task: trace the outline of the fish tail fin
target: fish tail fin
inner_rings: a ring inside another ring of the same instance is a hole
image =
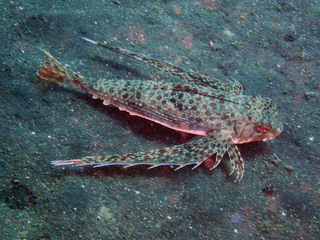
[[[48,81],[65,84],[73,87],[82,88],[83,79],[84,79],[82,76],[75,73],[70,70],[53,57],[48,51],[44,50],[43,50],[46,55],[46,59],[44,62],[44,64],[38,72],[37,70],[37,74],[39,77]]]

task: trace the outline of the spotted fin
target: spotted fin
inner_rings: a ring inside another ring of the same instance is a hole
[[[146,55],[136,53],[117,47],[112,46],[107,43],[102,43],[83,37],[83,39],[89,42],[108,49],[117,53],[133,58],[137,60],[155,67],[161,70],[170,74],[178,76],[182,79],[184,79],[199,85],[205,86],[209,86],[213,88],[222,91],[229,92],[232,90],[228,86],[219,80],[214,78],[210,78],[204,75],[198,73],[191,70],[184,69],[169,62],[162,60],[152,58]]]
[[[237,175],[235,181],[239,181],[242,179],[244,172],[244,166],[242,158],[239,151],[236,146],[232,141],[228,134],[223,134],[219,131],[215,131],[205,137],[196,137],[196,140],[193,140],[181,145],[161,149],[153,150],[146,152],[132,153],[120,155],[98,156],[92,156],[79,159],[57,161],[53,161],[52,164],[56,166],[71,165],[83,166],[86,165],[94,165],[94,167],[100,167],[114,165],[125,165],[125,167],[129,167],[143,164],[148,165],[152,165],[150,168],[167,165],[177,166],[176,170],[188,165],[194,164],[193,170],[212,155],[216,153],[215,163],[211,170],[215,168],[220,162],[226,151],[228,151],[232,169],[230,175],[235,171]]]

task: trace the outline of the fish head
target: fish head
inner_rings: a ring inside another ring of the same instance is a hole
[[[255,141],[265,141],[273,139],[280,135],[283,130],[283,126],[280,120],[278,110],[276,105],[271,99],[267,98],[255,97],[251,97],[250,101],[247,101],[244,106],[247,110],[243,111],[245,112],[239,120],[235,124],[234,128],[235,130],[235,134],[233,138],[234,143],[238,144],[250,142]]]

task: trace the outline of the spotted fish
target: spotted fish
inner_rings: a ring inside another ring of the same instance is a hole
[[[282,131],[282,125],[280,121],[276,105],[271,99],[244,95],[242,89],[242,85],[238,82],[234,82],[231,88],[217,79],[204,76],[191,70],[186,70],[169,62],[152,58],[148,56],[131,52],[127,50],[84,38],[85,40],[97,45],[146,63],[173,75],[178,76],[187,83],[175,83],[145,80],[113,80],[102,79],[95,81],[89,81],[78,74],[71,71],[59,62],[49,53],[45,51],[47,57],[42,68],[36,73],[40,78],[84,90],[93,95],[94,99],[102,99],[104,104],[117,106],[119,109],[155,122],[172,129],[190,134],[199,135],[186,143],[171,147],[142,152],[119,155],[84,157],[79,159],[56,161],[51,162],[54,166],[69,165],[92,165],[96,167],[115,165],[134,166],[140,164],[149,164],[151,168],[166,165],[173,165],[176,170],[188,165],[194,165],[193,169],[197,167],[210,156],[215,155],[215,162],[211,169],[215,168],[220,162],[226,152],[228,153],[231,165],[231,173],[236,172],[235,181],[240,181],[244,173],[244,162],[236,145],[249,142],[270,140],[278,136]]]

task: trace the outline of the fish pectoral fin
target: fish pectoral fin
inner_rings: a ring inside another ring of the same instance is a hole
[[[234,182],[241,181],[242,178],[244,174],[244,162],[242,158],[239,150],[236,145],[232,143],[225,149],[227,150],[222,149],[221,148],[218,152],[217,150],[216,158],[215,162],[213,166],[210,170],[212,170],[218,166],[222,159],[226,151],[228,152],[230,162],[231,166],[231,171],[229,174],[229,176],[236,172],[236,178]]]
[[[222,139],[221,134],[213,132],[205,137],[198,137],[184,144],[162,149],[152,150],[147,152],[129,153],[130,154],[86,157],[80,159],[76,159],[63,161],[53,161],[52,164],[56,166],[73,165],[79,166],[92,165],[95,167],[99,167],[115,165],[125,165],[125,167],[130,167],[143,164],[150,165],[149,169],[166,165],[177,166],[174,170],[178,170],[188,165],[196,164],[192,169],[197,168],[200,164],[211,156],[216,153],[216,160],[214,165],[211,170],[215,168],[221,161],[226,151],[228,151],[229,156],[232,169],[230,175],[235,171],[237,175],[235,182],[242,179],[244,171],[244,165],[243,160],[237,147],[228,136]]]
[[[79,159],[70,160],[62,161],[53,161],[52,164],[56,166],[69,165],[76,165],[80,166],[87,165],[93,165],[96,167],[112,165],[126,165],[127,167],[132,166],[139,164],[154,165],[149,168],[166,165],[178,165],[176,170],[188,165],[192,164],[196,164],[195,167],[199,166],[202,162],[215,153],[216,149],[215,144],[211,144],[210,139],[210,135],[204,137],[196,137],[195,140],[192,140],[184,144],[166,148],[162,149],[152,150],[147,152],[129,153],[130,154],[104,156],[86,157]]]
[[[230,145],[227,151],[228,151],[228,153],[232,170],[230,174],[229,175],[233,174],[234,171],[236,171],[237,176],[235,180],[235,182],[237,181],[241,181],[242,177],[243,179],[244,171],[244,162],[241,156],[240,152],[238,148],[235,144],[231,144],[233,145]]]
[[[216,152],[216,156],[214,165],[209,169],[212,170],[217,167],[220,163],[226,151],[226,149],[222,148],[220,149]]]
[[[237,175],[235,181],[236,182],[241,180],[244,174],[244,162],[242,158],[239,150],[235,144],[234,143],[228,131],[221,131],[221,133],[218,129],[215,134],[215,131],[206,137],[209,137],[212,144],[215,148],[216,157],[214,165],[212,166],[210,170],[212,170],[218,166],[227,150],[229,157],[231,165],[231,171],[229,175],[232,175],[235,171]]]

